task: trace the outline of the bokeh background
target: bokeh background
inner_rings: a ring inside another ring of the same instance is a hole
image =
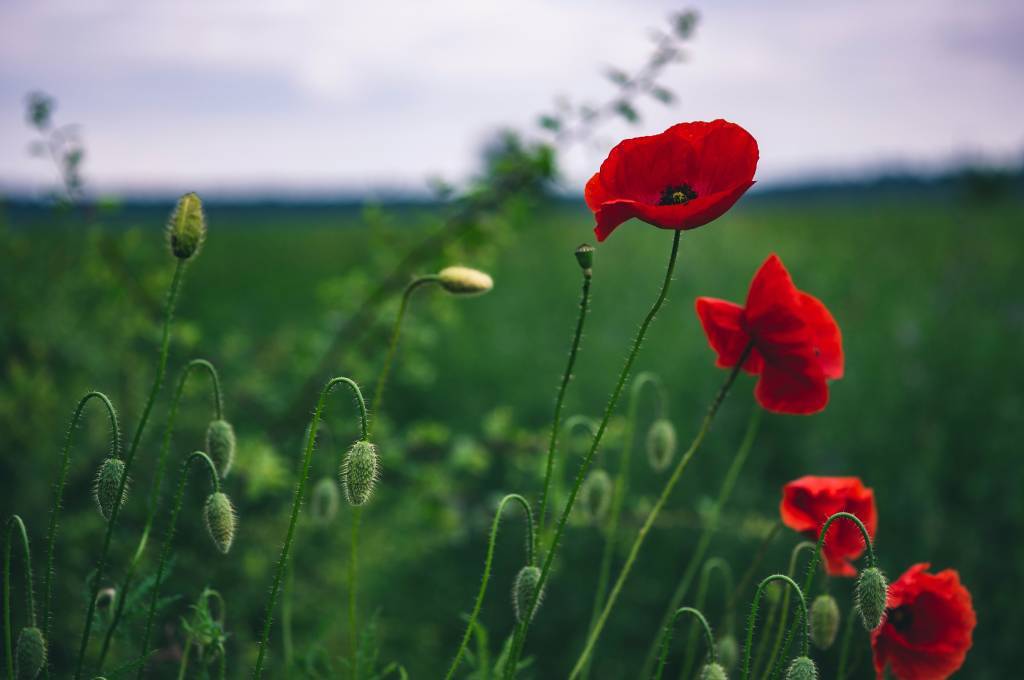
[[[721,379],[692,309],[697,294],[741,300],[756,266],[771,252],[779,253],[799,284],[828,303],[843,330],[848,368],[824,414],[804,418],[767,416],[709,551],[732,562],[738,578],[764,546],[758,575],[784,569],[797,537],[785,529],[769,541],[783,483],[804,474],[857,475],[875,490],[879,511],[878,558],[892,577],[920,561],[957,569],[973,595],[980,623],[961,678],[1002,678],[1013,672],[1024,622],[1012,590],[1024,577],[1024,466],[1020,455],[1024,432],[1024,303],[1020,283],[1024,214],[1021,11],[1016,2],[843,3],[756,8],[740,3],[707,3],[688,16],[666,2],[516,2],[344,7],[315,3],[3,3],[0,19],[0,511],[25,517],[39,564],[60,447],[74,403],[89,388],[109,393],[131,435],[153,377],[163,296],[174,266],[161,232],[176,195],[194,189],[206,199],[210,238],[187,274],[177,313],[167,381],[146,432],[113,562],[118,579],[137,541],[173,383],[189,358],[206,357],[221,370],[228,414],[240,438],[237,467],[225,486],[240,509],[240,533],[229,557],[216,557],[201,525],[202,484],[189,490],[161,619],[161,656],[152,677],[175,677],[190,606],[207,585],[226,598],[229,676],[247,674],[299,463],[301,440],[321,381],[338,372],[373,386],[402,287],[411,277],[457,262],[487,269],[497,284],[487,296],[462,301],[425,289],[414,298],[378,432],[384,479],[363,520],[361,602],[382,669],[394,660],[415,678],[440,676],[456,646],[475,595],[495,503],[506,492],[537,496],[547,427],[578,304],[580,273],[571,251],[593,235],[580,187],[619,137],[657,132],[675,121],[727,117],[749,128],[762,146],[758,185],[726,218],[684,236],[676,282],[636,367],[659,374],[668,391],[667,413],[688,442]],[[635,678],[755,406],[750,378],[740,380],[648,542],[598,648],[592,678]],[[619,229],[596,253],[593,303],[565,414],[599,417],[632,335],[659,285],[671,236],[635,222]],[[302,515],[289,599],[296,677],[338,677],[346,648],[348,511],[323,526]],[[91,478],[106,449],[105,422],[90,411],[76,441],[57,558],[54,668],[62,678],[72,663],[103,527],[90,498]],[[603,539],[600,525],[575,515],[529,644],[533,678],[564,677],[583,645]],[[507,594],[523,558],[520,521],[510,515],[503,527],[483,618],[494,655],[513,623]],[[646,465],[641,442],[657,408],[642,400],[620,551],[624,551],[664,481]],[[331,402],[311,480],[332,476],[357,429],[346,398]],[[210,412],[207,390],[198,379],[186,393],[172,456],[200,447]],[[131,604],[107,674],[132,657],[142,612]],[[623,441],[622,407],[597,462],[613,474]],[[560,449],[567,486],[586,442],[567,434]],[[270,677],[285,677],[279,615],[272,640]],[[858,633],[855,677],[871,677],[866,635]],[[707,607],[715,627],[726,626],[726,593],[716,593]],[[818,657],[827,678],[834,674],[835,652]],[[831,585],[848,614],[847,582]],[[739,593],[738,614],[745,615],[750,593]]]

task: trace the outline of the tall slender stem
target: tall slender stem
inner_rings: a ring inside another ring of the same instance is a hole
[[[761,581],[755,593],[750,612],[748,617],[741,680],[749,680],[751,668],[751,651],[755,626],[760,600],[767,585],[774,581],[783,581],[798,594],[800,609],[802,619],[803,636],[802,655],[807,656],[809,652],[809,621],[806,600],[804,593],[792,578],[783,574],[774,574]]]
[[[611,416],[614,411],[648,329],[666,299],[674,271],[680,243],[681,231],[675,231],[664,279],[659,293],[654,303],[644,319],[632,344],[624,366],[619,376],[591,445],[579,469],[565,507],[556,527],[556,531],[544,561],[537,589],[523,622],[518,627],[513,640],[512,649],[505,675],[507,679],[513,677],[523,648],[536,604],[548,577],[563,532],[583,480],[586,476],[594,456],[599,447]]]
[[[146,521],[135,552],[125,574],[118,592],[125,596],[129,591],[137,568],[145,551],[159,505],[167,459],[180,403],[185,385],[192,370],[203,370],[210,376],[214,405],[214,419],[223,419],[223,401],[219,376],[215,367],[206,359],[193,359],[187,363],[181,371],[165,427],[152,489],[149,495],[149,503]],[[105,660],[111,645],[113,636],[122,617],[127,597],[117,597],[114,613],[106,631],[97,664],[97,671],[102,673]]]
[[[689,614],[696,618],[704,633],[707,646],[709,663],[717,663],[717,654],[713,637],[710,626],[704,616],[698,609],[690,607],[684,607],[677,610],[669,624],[665,628],[661,640],[660,649],[661,649],[659,662],[653,680],[661,680],[667,660],[668,652],[675,623],[684,615]]]
[[[156,374],[148,397],[125,460],[124,470],[115,499],[122,499],[136,453],[157,395],[162,387],[169,351],[170,333],[175,305],[186,265],[186,260],[177,259],[172,281],[167,298],[161,345]],[[96,598],[103,578],[112,537],[122,505],[119,501],[113,505],[107,527],[90,594],[76,665],[75,680],[80,680],[84,667],[85,657],[95,611]]]
[[[724,559],[716,557],[706,561],[702,569],[694,604],[695,608],[702,609],[705,605],[712,574],[716,571],[721,572],[725,593],[731,594],[734,589],[734,582],[731,567]],[[696,660],[694,653],[696,649],[698,635],[700,631],[695,623],[691,623],[690,630],[685,648],[684,663],[684,669],[680,676],[684,680],[691,677],[693,664]],[[724,617],[724,627],[727,632],[731,633],[733,629],[732,614],[727,608]]]
[[[285,584],[282,595],[282,643],[285,668],[284,676],[287,680],[290,676],[294,660],[294,650],[292,630],[292,599],[294,588],[294,565],[290,564],[286,566]]]
[[[36,627],[37,623],[33,589],[33,582],[30,547],[26,529],[23,521],[19,515],[12,515],[8,520],[6,530],[4,557],[3,588],[3,615],[4,637],[7,671],[9,680],[14,680],[14,658],[12,642],[12,634],[10,610],[10,571],[11,553],[14,531],[18,529],[23,549],[24,568],[25,580],[23,584],[26,592],[26,616],[31,627]]]
[[[779,655],[781,644],[788,620],[789,607],[792,591],[787,588],[782,602],[771,654],[768,659],[766,668],[770,670],[775,667]],[[793,578],[796,573],[797,560],[802,552],[815,549],[815,543],[808,541],[802,541],[792,549],[788,566],[787,575]],[[760,648],[754,664],[755,670],[759,669],[762,651]],[[769,622],[774,616],[774,609],[768,618]],[[810,591],[805,591],[806,595],[810,595]]]
[[[73,435],[78,426],[85,407],[89,401],[95,399],[102,404],[109,418],[111,435],[110,457],[120,457],[121,436],[117,413],[109,398],[101,392],[91,391],[82,397],[75,408],[65,439],[61,456],[61,462],[57,480],[54,487],[54,498],[50,512],[46,543],[46,566],[44,575],[43,598],[43,627],[44,639],[50,640],[52,585],[55,571],[54,566],[55,548],[59,518],[62,508],[63,494],[70,465],[70,452]],[[49,675],[48,663],[44,669],[44,674]]]
[[[565,394],[572,377],[572,373],[578,353],[585,321],[588,312],[592,274],[590,269],[585,269],[583,273],[582,289],[577,320],[566,367],[561,380],[556,398],[549,439],[545,473],[538,520],[538,536],[543,536],[546,521],[549,492]]]
[[[695,438],[677,465],[654,506],[648,514],[635,539],[622,569],[615,583],[599,619],[589,637],[586,645],[570,675],[570,680],[577,677],[591,654],[613,608],[643,544],[645,539],[658,515],[666,503],[688,464],[704,440],[719,409],[753,347],[751,342],[744,350],[737,364],[731,371],[712,402]]]
[[[663,629],[669,622],[675,610],[679,607],[687,593],[710,546],[722,510],[730,498],[736,482],[756,439],[760,424],[762,409],[756,404],[751,412],[745,435],[726,473],[714,505],[709,515],[709,519],[700,537],[659,625],[659,629]],[[648,677],[653,667],[657,652],[657,646],[652,644],[647,653],[640,677]]]
[[[836,680],[845,680],[846,674],[846,668],[848,663],[850,644],[855,626],[853,621],[857,618],[852,611],[848,614],[844,627],[844,631],[838,663]]]
[[[141,680],[146,670],[145,660],[149,653],[148,646],[157,604],[167,561],[169,557],[179,515],[182,507],[184,494],[188,479],[188,468],[193,461],[199,460],[206,464],[210,476],[213,493],[218,493],[220,489],[219,475],[216,467],[210,458],[204,452],[196,451],[188,456],[182,464],[176,494],[174,498],[171,515],[161,551],[147,615],[140,651],[141,662],[138,667],[137,677]]]
[[[264,623],[259,644],[257,659],[251,676],[257,678],[261,676],[272,625],[272,617],[281,585],[284,571],[288,561],[294,537],[300,509],[305,494],[316,436],[327,398],[335,386],[342,383],[349,387],[355,397],[359,414],[362,439],[368,438],[368,418],[364,399],[358,385],[347,377],[335,377],[328,381],[322,390],[308,430],[306,446],[297,482],[287,531],[277,564],[271,589],[264,615]]]
[[[481,609],[490,578],[494,552],[498,530],[503,511],[507,503],[514,501],[520,504],[527,516],[527,565],[534,565],[534,551],[535,535],[533,525],[533,515],[528,501],[519,494],[508,494],[500,501],[492,523],[489,539],[483,574],[472,612],[467,622],[467,626],[459,647],[444,680],[452,680],[468,645],[476,625],[477,618]]]
[[[352,663],[352,680],[358,680],[359,652],[359,640],[357,610],[358,571],[358,556],[359,534],[362,512],[362,506],[354,506],[351,523],[351,540],[349,558],[348,620]]]

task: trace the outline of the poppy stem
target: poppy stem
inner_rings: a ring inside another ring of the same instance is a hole
[[[29,541],[24,523],[20,516],[12,515],[7,522],[4,552],[3,577],[3,612],[4,640],[8,678],[15,679],[14,656],[12,644],[12,633],[10,611],[10,572],[11,552],[15,529],[19,531],[23,552],[23,565],[25,577],[24,586],[26,593],[26,614],[29,626],[33,627],[37,625],[33,588],[32,568]]]
[[[711,629],[704,615],[697,609],[690,607],[684,607],[677,610],[669,624],[665,628],[661,638],[659,662],[653,680],[661,680],[667,660],[668,650],[670,645],[673,629],[678,619],[687,614],[692,615],[700,625],[704,633],[708,650],[708,657],[709,663],[717,663],[717,651]]]
[[[773,669],[779,656],[779,651],[788,620],[791,591],[787,589],[782,601],[776,633],[771,653],[768,660],[766,668]],[[795,577],[797,560],[802,552],[809,550],[813,551],[816,547],[816,543],[809,541],[802,541],[792,549],[789,562],[787,576]],[[754,662],[755,669],[760,666],[761,658],[764,648],[758,650],[758,655]],[[775,611],[774,607],[768,618],[769,622],[774,617]],[[804,592],[809,595],[809,589]],[[768,637],[764,637],[765,642]]]
[[[802,617],[803,638],[802,655],[806,657],[809,653],[809,621],[806,600],[804,593],[792,578],[783,574],[774,574],[761,581],[755,593],[750,612],[748,617],[741,680],[749,680],[751,673],[751,651],[757,614],[761,598],[767,585],[774,581],[783,581],[797,593]]]
[[[540,594],[543,590],[551,569],[557,548],[580,488],[603,437],[611,416],[614,411],[648,329],[666,299],[676,264],[682,232],[677,230],[674,234],[672,246],[664,279],[658,296],[642,323],[634,340],[591,445],[579,468],[578,472],[565,507],[556,526],[556,530],[544,561],[537,587],[521,624],[517,627],[505,672],[506,678],[513,678],[519,660]]]
[[[701,575],[695,599],[695,606],[699,608],[704,607],[712,574],[717,570],[721,572],[727,596],[723,599],[727,601],[734,589],[734,580],[731,568],[727,561],[719,557],[714,557],[706,561],[701,571]],[[685,678],[691,678],[693,664],[696,659],[694,655],[696,649],[698,629],[695,623],[691,623],[684,656],[685,663],[683,672],[680,677]],[[734,617],[731,610],[725,609],[724,630],[731,635],[734,627]]]

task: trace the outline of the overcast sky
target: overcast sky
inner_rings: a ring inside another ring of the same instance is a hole
[[[53,180],[52,167],[26,155],[31,135],[24,121],[24,94],[37,88],[58,97],[58,121],[80,123],[88,154],[84,171],[90,187],[96,191],[274,188],[420,187],[429,174],[456,180],[472,172],[481,141],[498,126],[527,126],[562,93],[578,100],[606,98],[610,88],[600,74],[608,65],[636,66],[649,51],[648,32],[681,5],[660,0],[465,0],[353,1],[277,0],[201,1],[3,0],[0,4],[0,183],[38,188]],[[768,183],[829,174],[856,174],[890,164],[932,167],[972,153],[1003,160],[1024,157],[1024,3],[1019,0],[858,0],[747,2],[706,0],[684,5],[702,12],[688,62],[671,70],[665,81],[681,98],[670,110],[652,105],[641,126],[604,128],[598,148],[575,148],[564,163],[566,187],[581,186],[617,137],[654,133],[677,121],[725,117],[746,126],[761,143],[760,179]]]

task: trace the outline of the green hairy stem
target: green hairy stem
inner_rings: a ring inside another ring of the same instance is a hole
[[[21,541],[23,555],[25,580],[23,584],[26,592],[26,614],[29,626],[36,627],[37,623],[34,596],[30,547],[26,529],[23,521],[19,515],[13,515],[8,519],[5,542],[3,573],[3,614],[4,638],[7,672],[9,680],[14,680],[14,656],[12,642],[10,591],[10,569],[12,545],[15,531],[17,528]]]
[[[733,574],[730,566],[724,559],[716,557],[706,561],[702,569],[695,600],[695,607],[699,609],[705,606],[712,575],[717,571],[721,573],[724,589],[724,593],[731,594],[734,588]],[[693,666],[696,661],[695,654],[699,629],[696,623],[692,623],[685,648],[685,660],[684,669],[680,677],[685,679],[691,677]],[[727,632],[731,633],[733,629],[733,614],[726,609],[724,627]]]
[[[760,600],[768,584],[774,581],[782,581],[795,591],[798,595],[801,617],[797,622],[802,624],[803,636],[802,655],[807,656],[809,652],[809,620],[806,599],[803,591],[792,578],[783,574],[775,574],[764,578],[756,590],[747,622],[741,680],[749,680],[751,673],[751,651],[755,626]]]
[[[708,658],[710,663],[717,663],[717,657],[716,648],[710,626],[702,613],[697,609],[690,607],[684,607],[677,610],[670,622],[665,628],[661,639],[659,661],[653,680],[661,680],[667,660],[669,647],[671,642],[672,632],[676,622],[683,616],[688,614],[694,617],[700,625],[704,633],[708,651]]]

